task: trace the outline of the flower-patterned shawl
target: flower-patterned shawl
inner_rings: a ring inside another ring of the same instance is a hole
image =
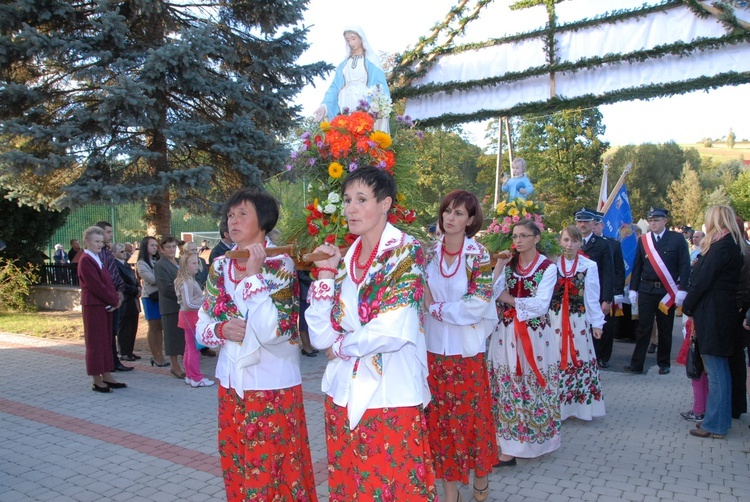
[[[424,255],[418,241],[387,223],[382,235],[376,257],[363,282],[358,287],[348,276],[348,270],[358,241],[354,243],[339,266],[336,279],[318,280],[311,286],[309,296],[310,307],[306,313],[312,344],[321,349],[331,347],[338,357],[329,362],[323,380],[322,390],[331,396],[338,406],[347,406],[351,429],[355,428],[367,409],[400,406],[428,405],[430,398],[427,377],[426,349],[422,325],[421,303],[424,290]]]
[[[236,284],[226,279],[231,276],[231,259],[219,258],[213,263],[206,284],[206,292],[196,328],[196,338],[199,343],[210,347],[223,346],[217,366],[217,376],[226,387],[234,388],[239,396],[243,398],[245,369],[262,363],[263,348],[283,359],[289,351],[289,344],[296,345],[298,340],[299,289],[294,262],[287,254],[266,258],[260,274],[246,277]],[[242,343],[233,342],[219,337],[216,330],[231,318],[241,318],[247,321],[245,337]],[[226,366],[228,382],[224,382],[220,373]],[[228,358],[227,365],[222,358]]]

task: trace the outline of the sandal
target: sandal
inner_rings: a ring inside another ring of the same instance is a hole
[[[310,351],[309,352],[304,349],[301,349],[301,354],[308,357],[316,357],[317,355],[315,351],[314,350]]]
[[[482,490],[478,489],[474,484],[473,487],[473,491],[474,497],[477,502],[482,502],[486,500],[489,494],[489,479],[487,479],[487,486],[483,489]]]

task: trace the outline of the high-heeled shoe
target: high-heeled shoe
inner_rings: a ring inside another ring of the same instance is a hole
[[[163,362],[165,363],[158,363],[153,359],[155,358],[151,358],[150,361],[151,366],[162,367],[166,367],[170,366],[170,362],[168,361]]]

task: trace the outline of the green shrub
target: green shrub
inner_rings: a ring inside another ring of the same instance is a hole
[[[36,266],[29,266],[22,270],[11,261],[0,258],[0,305],[4,311],[28,311],[34,309],[27,300],[30,293],[30,288],[37,280],[37,272],[38,270]]]

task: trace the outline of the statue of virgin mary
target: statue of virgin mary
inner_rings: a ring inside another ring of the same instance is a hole
[[[381,93],[390,100],[390,94],[380,59],[377,53],[370,45],[363,30],[357,26],[345,28],[344,33],[347,57],[337,68],[333,80],[324,97],[322,104],[314,113],[315,121],[331,120],[345,109],[354,111],[359,104],[360,100],[367,100],[368,93],[374,88],[378,87]],[[374,129],[389,132],[388,117],[377,119]]]

